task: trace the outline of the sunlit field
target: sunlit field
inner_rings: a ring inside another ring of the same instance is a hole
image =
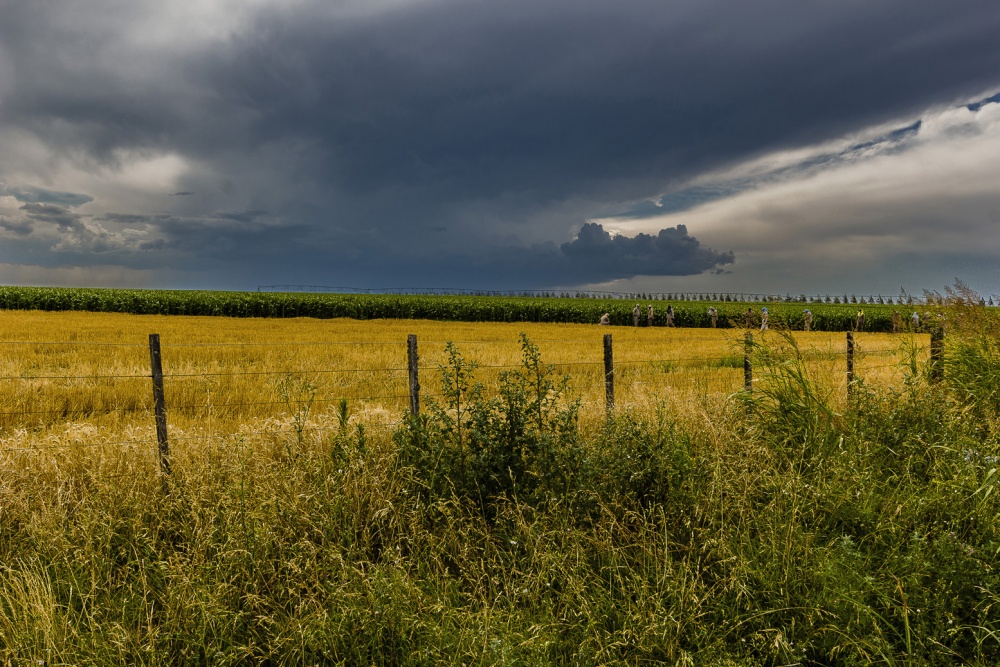
[[[584,423],[605,415],[603,335],[613,334],[616,409],[646,413],[662,407],[690,415],[724,400],[744,387],[744,331],[735,329],[691,329],[519,323],[460,323],[391,320],[237,319],[231,318],[7,311],[3,316],[0,332],[0,433],[4,449],[74,444],[134,446],[154,439],[148,334],[160,333],[169,429],[172,440],[276,434],[289,429],[320,431],[336,426],[342,398],[347,400],[349,416],[372,430],[397,425],[408,406],[406,335],[418,336],[422,404],[440,398],[440,365],[446,362],[445,342],[453,342],[466,361],[478,364],[474,375],[488,393],[495,393],[501,374],[521,366],[521,332],[540,348],[543,360],[569,379],[569,396],[580,400]],[[914,354],[919,362],[925,358],[926,336],[857,333],[854,366],[857,379],[886,387],[901,382]],[[818,385],[829,391],[833,405],[846,399],[846,334],[794,332],[793,337]],[[780,333],[753,331],[755,344],[781,341]]]
[[[453,323],[398,320],[264,319],[23,311],[2,313],[0,337],[0,664],[453,664],[950,664],[992,665],[1000,659],[1000,577],[994,565],[1000,535],[997,463],[1000,458],[1000,347],[994,315],[969,300],[948,308],[942,365],[930,365],[928,334],[855,333],[854,384],[847,385],[847,334],[550,324]],[[154,421],[149,334],[160,335],[171,473],[161,473]],[[418,338],[422,418],[408,419],[407,339]],[[613,337],[615,396],[613,419],[606,412],[603,337]],[[745,334],[752,333],[753,391],[744,391]],[[462,391],[446,390],[442,377],[475,374]],[[528,368],[535,352],[554,372]]]

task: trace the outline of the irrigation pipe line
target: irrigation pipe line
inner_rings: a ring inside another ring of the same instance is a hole
[[[775,293],[747,293],[720,291],[678,291],[674,292],[618,291],[562,288],[556,287],[513,290],[480,289],[449,287],[422,287],[418,286],[373,288],[362,288],[347,286],[312,285],[296,284],[276,284],[272,285],[258,285],[257,291],[276,294],[331,294],[335,296],[406,296],[421,295],[451,297],[460,296],[484,296],[506,298],[528,298],[587,301],[590,297],[578,296],[557,296],[563,294],[591,295],[595,294],[612,295],[616,300],[641,301],[658,301],[732,303],[750,303],[759,301],[743,301],[716,299],[683,299],[678,295],[713,295],[759,299],[764,303],[786,304],[822,303],[818,301],[785,300],[793,295],[786,291],[785,297]],[[867,305],[926,305],[924,296],[905,294],[900,297],[889,294],[871,294],[851,295],[858,299],[908,299],[908,304],[883,303],[879,304],[854,302],[841,304],[846,306]],[[804,296],[810,299],[829,299],[845,297],[842,293],[832,293],[812,295],[800,292],[797,296]],[[652,295],[663,297],[677,294],[676,298],[652,299]],[[825,301],[823,305],[841,305]]]

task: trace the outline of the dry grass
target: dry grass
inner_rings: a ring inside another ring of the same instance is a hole
[[[678,413],[701,413],[743,387],[742,330],[600,327],[568,324],[497,324],[383,320],[246,319],[82,313],[6,312],[0,329],[0,444],[4,449],[153,440],[148,333],[161,334],[169,424],[173,439],[264,433],[297,427],[334,428],[340,399],[347,399],[351,415],[371,428],[392,428],[408,405],[405,344],[407,333],[418,335],[424,400],[440,391],[436,366],[444,361],[444,342],[454,341],[466,359],[480,364],[475,376],[490,391],[496,387],[499,374],[520,364],[519,333],[523,331],[539,346],[544,360],[571,377],[572,392],[582,400],[584,422],[600,418],[604,409],[602,334],[614,334],[617,406],[645,414],[663,405]],[[855,373],[871,384],[888,385],[902,382],[905,348],[926,345],[926,341],[879,334],[858,334]],[[845,334],[798,332],[795,336],[813,374],[840,401],[845,394]],[[758,342],[778,335],[755,333]]]

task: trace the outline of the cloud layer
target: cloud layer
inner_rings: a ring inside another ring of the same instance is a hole
[[[885,151],[884,132],[925,118],[917,133],[926,149],[897,136],[896,166],[936,158],[931,146],[957,146],[960,138],[934,132],[934,120],[1000,88],[1000,52],[995,47],[1000,11],[994,1],[935,2],[927,0],[831,5],[706,1],[605,3],[588,0],[498,3],[427,0],[363,2],[189,0],[167,3],[0,0],[0,282],[53,269],[53,280],[108,277],[107,265],[146,271],[145,280],[170,286],[251,287],[261,283],[353,284],[359,286],[450,284],[475,287],[568,285],[652,276],[663,283],[689,273],[708,284],[736,281],[745,286],[790,276],[819,266],[804,249],[819,242],[832,253],[862,253],[846,239],[873,234],[899,256],[921,256],[944,245],[957,263],[978,249],[939,232],[956,205],[979,197],[988,219],[990,192],[963,198],[958,190],[919,191],[920,206],[907,207],[905,195],[853,197],[858,232],[825,221],[844,198],[846,150]],[[966,182],[961,161],[939,162],[941,183]],[[914,273],[913,280],[938,280],[939,272]],[[788,202],[811,200],[811,214]],[[985,119],[989,105],[967,113]]]
[[[710,242],[726,241],[767,290],[815,291],[834,283],[865,293],[906,285],[945,285],[959,277],[975,283],[987,293],[996,293],[1000,278],[995,259],[1000,253],[1000,165],[1000,103],[992,102],[971,109],[960,107],[928,113],[916,129],[902,135],[890,133],[882,138],[829,155],[822,147],[800,152],[798,166],[785,164],[771,171],[747,164],[735,184],[726,178],[740,169],[717,175],[718,188],[736,193],[681,212],[604,221],[632,231],[658,228],[665,224],[685,224],[699,229]]]

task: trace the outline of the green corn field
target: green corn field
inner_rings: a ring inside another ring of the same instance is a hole
[[[730,328],[746,327],[749,308],[751,328],[758,326],[762,307],[768,307],[771,327],[801,330],[804,310],[808,307],[814,314],[813,329],[820,331],[844,331],[854,328],[857,311],[864,309],[866,331],[891,332],[893,312],[898,310],[902,326],[908,326],[910,314],[916,309],[924,323],[937,312],[935,307],[922,305],[840,304],[791,302],[677,301],[639,301],[616,298],[570,298],[536,297],[254,292],[28,287],[0,287],[0,308],[11,310],[78,311],[149,314],[203,315],[237,317],[294,317],[372,319],[423,319],[445,321],[491,322],[597,323],[603,313],[608,312],[612,325],[632,326],[634,304],[640,303],[640,325],[646,325],[648,305],[654,306],[654,326],[665,326],[667,305],[674,308],[674,325],[680,327],[710,327],[709,306],[715,306],[718,312],[718,326]]]

